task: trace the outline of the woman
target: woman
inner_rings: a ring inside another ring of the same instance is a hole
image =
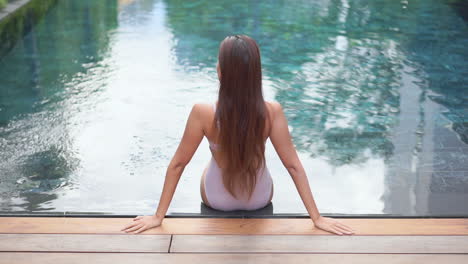
[[[354,234],[351,228],[333,219],[321,216],[316,206],[309,186],[307,177],[291,140],[286,119],[280,103],[263,101],[260,52],[256,43],[252,38],[244,35],[236,35],[225,38],[220,46],[217,69],[220,82],[218,102],[214,104],[195,104],[191,110],[181,142],[168,167],[162,193],[156,214],[152,216],[138,216],[130,223],[124,227],[122,231],[136,233],[161,225],[170,203],[181,175],[205,135],[209,141],[212,158],[207,168],[203,172],[200,189],[203,202],[208,206],[220,210],[228,211],[241,209],[246,210],[254,210],[264,207],[270,203],[273,195],[273,186],[270,174],[265,165],[265,140],[270,139],[282,162],[287,169],[315,226],[321,229],[340,235]]]

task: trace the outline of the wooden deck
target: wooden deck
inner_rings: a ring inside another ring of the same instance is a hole
[[[82,263],[88,261],[95,263],[235,263],[402,263],[468,263],[468,219],[340,219],[357,230],[355,236],[337,236],[315,229],[310,219],[244,219],[200,218],[166,218],[162,226],[147,231],[139,235],[127,234],[119,230],[132,218],[83,218],[61,217],[0,217],[0,263]]]

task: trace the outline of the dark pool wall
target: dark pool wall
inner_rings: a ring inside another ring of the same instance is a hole
[[[460,1],[453,1],[446,5],[438,6],[422,3],[416,6],[422,14],[438,14],[437,22],[429,16],[410,16],[404,30],[411,32],[410,37],[400,37],[401,48],[407,55],[407,65],[415,78],[406,80],[408,87],[417,85],[422,90],[418,93],[412,93],[409,89],[401,92],[400,102],[406,103],[406,112],[401,112],[399,131],[394,135],[394,143],[398,154],[391,158],[388,173],[386,195],[391,202],[386,207],[386,212],[399,212],[412,211],[416,214],[447,215],[466,211],[466,202],[468,198],[468,121],[467,117],[468,103],[468,66],[464,52],[468,39],[465,32],[459,30],[463,22],[463,16],[453,16],[453,10]],[[413,126],[416,133],[410,134],[405,131]],[[413,205],[406,201],[414,201]]]
[[[0,99],[0,148],[0,192],[7,200],[18,194],[24,201],[21,206],[27,211],[37,211],[40,204],[56,199],[57,195],[49,192],[66,184],[74,170],[79,165],[79,161],[69,147],[69,132],[67,128],[67,113],[61,110],[61,103],[66,93],[75,88],[66,85],[72,78],[87,71],[87,66],[99,63],[106,54],[110,37],[108,33],[118,26],[117,1],[112,0],[100,1],[98,5],[92,0],[77,1],[33,0],[12,17],[0,23],[0,35],[2,39],[0,51],[3,53],[0,57],[1,72]],[[37,125],[34,117],[18,126],[11,126],[11,121],[20,119],[30,115],[50,115]],[[16,182],[23,186],[19,189],[5,179],[17,178],[29,174],[27,181]],[[11,138],[19,129],[25,131],[23,139]]]

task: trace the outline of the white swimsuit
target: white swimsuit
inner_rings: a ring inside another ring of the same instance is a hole
[[[206,197],[209,203],[212,208],[224,211],[241,210],[254,210],[262,208],[269,204],[272,191],[272,186],[273,182],[267,166],[259,170],[256,186],[249,201],[246,196],[243,200],[237,199],[231,195],[225,187],[222,180],[222,172],[213,156],[212,157],[206,172],[204,186]],[[209,142],[211,151],[216,151],[218,145],[211,142]],[[214,111],[216,106],[214,105]]]

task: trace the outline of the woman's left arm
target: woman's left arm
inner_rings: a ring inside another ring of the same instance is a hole
[[[124,227],[121,231],[139,233],[147,229],[159,226],[164,218],[174,194],[180,178],[186,166],[192,158],[203,138],[204,134],[201,115],[200,106],[195,104],[192,109],[187,121],[184,133],[180,143],[167,169],[162,193],[161,194],[157,210],[153,216],[138,216],[130,223]]]

